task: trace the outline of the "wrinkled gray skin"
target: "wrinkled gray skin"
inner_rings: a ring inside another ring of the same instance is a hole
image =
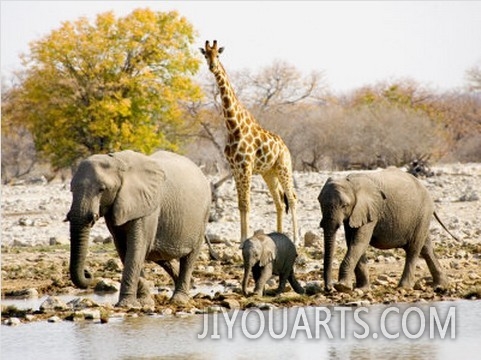
[[[369,245],[379,249],[404,248],[407,260],[398,287],[412,288],[414,279],[415,260],[420,255],[425,259],[433,278],[433,286],[443,286],[448,282],[433,251],[432,243],[429,237],[429,227],[434,211],[434,204],[427,190],[415,177],[396,168],[389,168],[381,171],[363,174],[352,174],[340,180],[328,179],[322,189],[318,198],[322,212],[322,220],[320,224],[324,231],[324,279],[326,291],[332,291],[332,261],[335,250],[335,237],[337,229],[343,224],[348,249],[339,269],[339,281],[333,286],[339,291],[351,291],[354,274],[357,288],[367,288],[369,283],[365,252]]]
[[[249,273],[252,271],[255,284],[254,295],[262,296],[266,282],[274,275],[279,275],[279,285],[275,295],[277,295],[283,292],[287,281],[291,284],[292,288],[299,294],[303,294],[304,290],[297,281],[294,274],[293,268],[297,255],[295,246],[291,240],[283,234],[274,232],[267,235],[258,230],[253,236],[245,241],[242,249],[242,253],[244,262],[244,274],[242,288],[244,295],[247,296],[247,286],[249,278]]]
[[[158,263],[171,275],[175,283],[175,290],[171,300],[180,303],[187,302],[194,262],[202,246],[211,200],[210,185],[201,171],[193,162],[182,156],[170,152],[160,151],[150,156],[131,151],[123,151],[106,155],[94,155],[81,162],[71,182],[73,201],[66,220],[70,222],[71,249],[70,264],[70,273],[73,283],[80,288],[87,288],[93,281],[92,277],[85,267],[90,229],[100,217],[104,217],[108,228],[112,235],[117,251],[124,266],[122,276],[118,307],[135,307],[154,304],[145,280],[142,275],[144,261],[148,260]],[[179,259],[178,271],[170,262],[175,259]]]

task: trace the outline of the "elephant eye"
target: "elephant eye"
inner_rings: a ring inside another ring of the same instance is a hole
[[[99,188],[99,193],[101,193],[105,191],[106,189],[106,188],[102,186],[102,187]]]

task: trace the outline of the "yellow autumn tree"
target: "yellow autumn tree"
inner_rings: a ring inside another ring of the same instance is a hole
[[[9,126],[26,126],[32,134],[38,154],[58,168],[70,166],[76,160],[92,154],[131,149],[149,153],[159,148],[177,150],[180,140],[176,134],[183,124],[181,101],[197,101],[201,96],[201,89],[191,80],[200,65],[191,45],[194,40],[194,28],[176,12],[156,12],[146,9],[138,9],[124,17],[116,18],[112,12],[99,14],[93,22],[84,17],[72,22],[64,22],[60,28],[30,45],[30,53],[23,56],[24,71],[19,79],[19,85],[11,88],[8,105],[2,106],[3,120]]]

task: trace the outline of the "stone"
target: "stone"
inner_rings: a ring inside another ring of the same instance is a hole
[[[304,288],[306,293],[306,295],[314,295],[322,292],[323,288],[322,289],[321,281],[313,281],[307,283]]]
[[[315,247],[320,245],[321,243],[321,239],[318,235],[311,231],[309,231],[305,233],[304,238],[304,247]]]
[[[50,323],[55,323],[60,322],[63,320],[59,317],[57,316],[53,316],[47,319],[49,320],[46,320]]]
[[[84,309],[77,312],[83,315],[84,319],[89,320],[100,320],[101,316],[100,310],[98,309]]]
[[[232,299],[226,298],[228,299],[224,299],[221,303],[221,306],[225,307],[225,308],[233,310],[234,309],[238,309],[240,308],[240,304],[236,299]]]
[[[119,291],[120,289],[120,283],[113,281],[109,279],[101,279],[96,285],[94,289],[95,292],[114,293]]]
[[[50,246],[61,245],[66,245],[70,243],[70,239],[66,237],[56,236],[54,237],[50,237],[49,240],[49,244]]]
[[[116,258],[112,258],[108,260],[105,265],[104,270],[117,272],[121,272],[122,270],[122,264],[120,259]]]
[[[37,290],[34,288],[27,288],[29,289],[24,289],[16,291],[11,292],[10,295],[16,297],[18,297],[24,299],[29,299],[38,298],[39,294]]]
[[[58,297],[54,296],[50,296],[40,305],[39,309],[43,311],[52,310],[67,310],[69,307],[65,302],[61,301]]]
[[[85,298],[75,298],[67,303],[67,306],[77,310],[80,309],[84,309],[94,307],[99,305],[91,299]]]
[[[21,324],[21,320],[15,317],[12,317],[7,319],[2,322],[6,325],[11,326],[15,326]]]

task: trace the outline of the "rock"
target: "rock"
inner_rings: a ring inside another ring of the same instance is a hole
[[[5,320],[4,320],[3,324],[6,325],[11,326],[15,326],[21,324],[21,320],[15,317],[12,317]]]
[[[305,286],[304,288],[307,296],[308,294],[309,296],[317,294],[321,292],[322,292],[323,288],[322,289],[321,281],[314,281],[312,282],[308,282]]]
[[[54,237],[50,237],[49,240],[49,245],[53,246],[58,245],[66,245],[70,243],[70,239],[68,237],[64,237],[56,236]]]
[[[113,281],[109,279],[101,279],[96,285],[94,289],[95,292],[114,293],[119,291],[120,289],[120,283]]]
[[[29,289],[24,289],[16,291],[12,291],[9,295],[9,296],[18,297],[24,299],[29,299],[38,298],[39,293],[38,292],[35,288],[27,288]]]
[[[47,319],[49,320],[46,320],[50,323],[55,323],[60,322],[63,320],[59,317],[57,316],[53,316]]]
[[[111,236],[109,236],[105,238],[104,237],[103,244],[108,244],[113,243],[113,237]]]
[[[167,316],[171,315],[173,314],[173,310],[170,308],[166,308],[167,309],[163,309],[161,312],[162,315]]]
[[[370,304],[370,302],[365,300],[360,300],[362,301],[354,301],[345,303],[345,306],[358,307],[362,307],[369,306]]]
[[[22,240],[15,239],[13,242],[13,246],[22,247],[27,247],[32,245],[25,241],[20,241]]]
[[[94,243],[100,243],[100,244],[104,243],[104,237],[103,237],[99,235],[97,236],[95,236],[92,241]]]
[[[221,306],[225,307],[225,308],[233,310],[234,309],[238,309],[240,308],[240,304],[236,299],[226,298],[228,299],[224,299],[221,303]]]
[[[315,247],[320,245],[321,243],[321,239],[318,235],[311,231],[308,231],[304,236],[304,247]]]
[[[116,258],[112,258],[107,261],[105,265],[104,270],[117,272],[121,272],[122,270],[122,265],[121,260]]]
[[[65,302],[61,301],[58,297],[54,296],[50,296],[40,305],[39,309],[43,311],[62,310],[67,310],[69,307]]]
[[[67,303],[68,306],[76,310],[90,308],[98,306],[98,304],[91,299],[85,298],[75,298]]]
[[[33,220],[32,220],[28,218],[23,217],[18,220],[18,224],[22,226],[33,226],[34,224]]]
[[[77,312],[77,313],[81,315],[87,320],[100,320],[101,316],[101,313],[99,309],[84,309]]]

